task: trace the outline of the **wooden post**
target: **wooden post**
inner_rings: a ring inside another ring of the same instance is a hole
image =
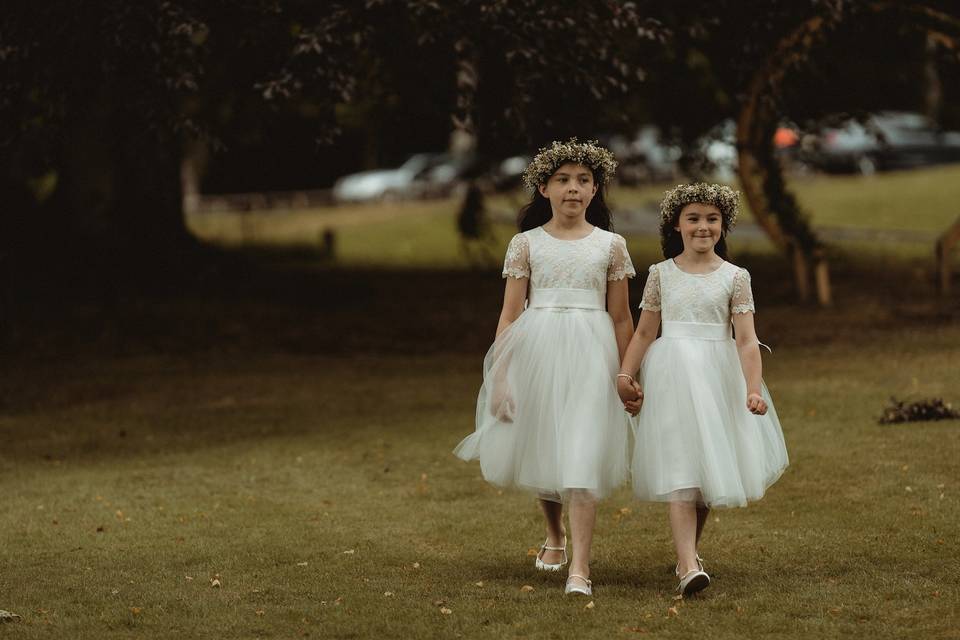
[[[832,302],[832,296],[830,282],[828,262],[822,248],[818,248],[813,252],[814,262],[814,269],[815,283],[818,303],[823,307],[831,306]]]
[[[335,232],[331,227],[326,227],[321,232],[319,236],[320,253],[320,257],[325,260],[332,260],[335,258],[336,250],[336,237]]]
[[[791,239],[790,243],[795,280],[798,296],[801,302],[808,302],[810,295],[810,289],[808,263],[806,256],[801,246],[795,241]]]
[[[950,257],[950,253],[954,246],[960,242],[960,216],[956,221],[949,227],[944,232],[938,239],[935,246],[935,253],[938,288],[941,295],[945,296],[950,294],[951,286],[952,267]]]

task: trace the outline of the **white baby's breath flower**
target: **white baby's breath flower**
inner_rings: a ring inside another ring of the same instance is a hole
[[[714,205],[719,209],[727,230],[734,226],[739,210],[740,192],[721,184],[695,183],[693,184],[680,184],[670,190],[666,191],[660,206],[661,226],[672,224],[676,215],[685,205],[693,203],[700,203]]]
[[[567,162],[573,162],[589,167],[594,173],[595,179],[602,184],[608,184],[615,174],[618,163],[611,152],[599,145],[599,141],[578,142],[576,136],[565,142],[555,141],[548,147],[541,148],[528,166],[523,175],[524,184],[532,190],[545,183],[561,165]]]

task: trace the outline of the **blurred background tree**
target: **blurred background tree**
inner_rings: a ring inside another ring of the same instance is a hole
[[[325,186],[349,170],[394,162],[414,151],[450,148],[476,154],[481,164],[570,135],[634,130],[640,123],[655,122],[687,146],[725,119],[738,119],[742,182],[758,221],[783,248],[810,258],[822,245],[786,187],[771,148],[772,129],[785,120],[810,126],[837,112],[865,113],[882,108],[924,108],[948,124],[960,121],[956,62],[957,6],[945,0],[899,3],[837,0],[683,3],[519,0],[507,1],[374,0],[318,4],[304,0],[125,3],[114,0],[62,0],[39,5],[13,0],[0,17],[0,195],[4,202],[1,242],[9,264],[60,262],[83,267],[94,261],[162,269],[197,250],[184,226],[181,187],[183,159],[206,191],[255,191]]]

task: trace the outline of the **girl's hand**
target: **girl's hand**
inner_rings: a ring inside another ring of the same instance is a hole
[[[515,412],[515,402],[504,381],[496,383],[492,393],[490,410],[492,415],[501,422],[512,423]]]
[[[642,405],[643,397],[643,392],[639,385],[635,380],[622,377],[617,377],[617,388],[618,394],[627,412],[634,416],[638,414]]]
[[[756,415],[765,415],[767,411],[767,404],[761,395],[757,393],[748,393],[746,405],[750,412]]]

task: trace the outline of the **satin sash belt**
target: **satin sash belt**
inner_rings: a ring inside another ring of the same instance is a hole
[[[544,289],[534,289],[530,291],[528,304],[529,308],[569,308],[605,310],[605,297],[603,293],[592,289],[558,288],[546,288]]]
[[[667,338],[690,338],[706,340],[721,341],[728,340],[732,338],[731,324],[698,323],[696,322],[664,321],[662,324],[662,337]]]

